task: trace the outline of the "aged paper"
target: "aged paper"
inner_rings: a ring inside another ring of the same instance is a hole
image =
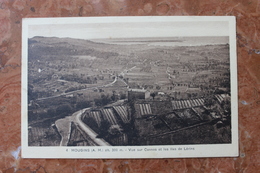
[[[173,158],[196,157],[231,157],[238,156],[238,117],[237,94],[237,74],[235,18],[230,16],[215,17],[196,17],[192,16],[180,17],[167,16],[163,17],[92,17],[70,18],[30,18],[23,19],[22,42],[22,157],[27,158]]]

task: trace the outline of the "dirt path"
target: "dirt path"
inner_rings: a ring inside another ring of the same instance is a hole
[[[76,121],[76,117],[79,113],[80,115],[85,112],[85,110],[89,109],[91,108],[86,108],[81,110],[80,110],[74,113],[70,116],[68,116],[64,118],[60,119],[55,122],[55,124],[62,138],[61,139],[60,146],[67,146],[67,145],[69,141],[71,130],[71,122],[75,122]]]
[[[85,111],[91,109],[89,108],[85,108],[74,113],[70,116],[65,117],[65,118],[57,120],[55,123],[58,130],[62,138],[61,139],[60,146],[67,146],[70,138],[71,130],[71,122],[73,122],[80,127],[80,129],[84,131],[87,136],[95,143],[100,146],[109,146],[110,144],[105,141],[105,140],[97,138],[97,134],[90,128],[84,123],[81,120],[81,116]]]

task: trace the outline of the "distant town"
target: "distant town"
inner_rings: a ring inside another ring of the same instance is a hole
[[[120,146],[194,144],[212,144],[231,143],[231,123],[230,80],[229,43],[191,46],[163,46],[134,43],[128,44],[118,44],[100,41],[50,37],[35,37],[28,40],[28,134],[28,146]],[[184,41],[179,37],[177,41]]]

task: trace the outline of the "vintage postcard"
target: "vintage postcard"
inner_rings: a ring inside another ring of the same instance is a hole
[[[70,18],[23,18],[22,38],[22,158],[175,158],[198,157],[233,157],[238,156],[238,124],[236,37],[236,28],[235,17],[229,16],[215,17],[200,17],[188,16],[176,17],[170,16],[158,17],[145,16],[147,17],[92,17]]]

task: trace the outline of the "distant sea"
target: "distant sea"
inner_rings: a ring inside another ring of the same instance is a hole
[[[99,39],[95,39],[90,41],[109,44],[128,45],[132,45],[139,44],[151,46],[167,46],[171,47],[180,46],[195,46],[224,44],[228,44],[229,42],[229,38],[228,36],[216,37],[206,36],[202,36],[204,37],[184,37],[164,38],[119,38]]]

